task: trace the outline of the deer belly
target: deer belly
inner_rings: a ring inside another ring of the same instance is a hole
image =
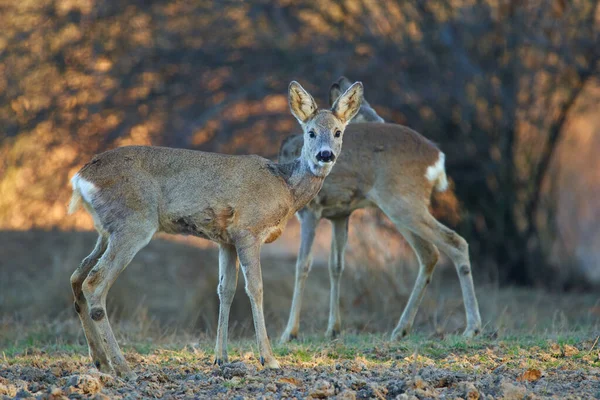
[[[231,243],[232,241],[229,232],[229,227],[234,223],[235,217],[235,211],[229,207],[216,210],[212,208],[208,208],[198,213],[190,215],[178,215],[170,216],[161,220],[161,231],[168,233],[177,234],[191,235],[211,240],[220,243]]]
[[[315,205],[321,209],[321,215],[326,218],[333,218],[347,216],[357,209],[366,208],[374,205],[364,196],[360,195],[356,192],[353,193],[350,193],[346,196],[330,196],[324,195],[320,197]]]

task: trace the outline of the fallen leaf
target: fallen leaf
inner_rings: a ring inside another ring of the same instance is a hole
[[[569,356],[568,357],[576,355],[580,352],[579,351],[576,347],[568,345],[564,345],[564,352],[565,356]]]
[[[286,383],[291,384],[296,386],[300,386],[301,385],[301,381],[293,377],[281,377],[278,382],[281,383]]]
[[[541,370],[532,368],[527,370],[516,380],[521,381],[527,381],[532,382],[536,381],[541,378]]]
[[[562,351],[560,347],[557,343],[553,343],[550,347],[552,355],[556,357],[558,357],[562,356]]]
[[[474,390],[467,393],[467,400],[478,400],[480,399],[480,395],[478,391],[476,390]]]

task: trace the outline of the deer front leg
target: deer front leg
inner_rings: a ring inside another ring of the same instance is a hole
[[[260,242],[255,242],[248,245],[237,247],[238,256],[240,261],[246,284],[246,291],[250,299],[258,346],[260,354],[260,361],[262,365],[274,369],[280,368],[278,361],[274,357],[267,334],[265,323],[263,308],[263,285],[260,261]]]
[[[392,334],[391,339],[394,340],[405,337],[411,331],[418,308],[423,298],[426,288],[429,284],[436,265],[439,258],[439,252],[435,246],[409,231],[404,229],[399,229],[415,253],[419,264],[419,272],[407,304],[401,317],[398,323]]]
[[[295,285],[288,323],[286,328],[280,339],[281,344],[297,338],[298,333],[302,298],[306,280],[310,271],[312,264],[312,258],[311,251],[314,240],[316,228],[319,218],[317,214],[306,208],[301,210],[297,214],[301,224],[301,243],[296,265]]]
[[[228,325],[230,310],[237,286],[238,272],[238,261],[236,251],[234,246],[221,244],[219,248],[219,278],[218,293],[220,301],[219,317],[217,331],[217,338],[215,352],[215,364],[221,365],[228,362],[227,347]]]
[[[340,290],[340,286],[341,276],[344,269],[344,254],[348,238],[348,228],[349,216],[337,219],[332,219],[332,240],[329,264],[330,288],[330,309],[328,327],[326,333],[326,337],[333,339],[341,332],[341,320],[339,308]]]

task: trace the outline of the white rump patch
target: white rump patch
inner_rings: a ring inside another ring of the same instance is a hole
[[[93,198],[98,191],[98,189],[92,182],[88,181],[76,174],[71,180],[71,183],[74,191],[78,191],[82,197],[87,203],[91,203]]]
[[[443,192],[447,189],[448,185],[445,170],[445,154],[440,151],[438,159],[432,166],[427,167],[425,175],[429,181],[434,183],[436,190]]]

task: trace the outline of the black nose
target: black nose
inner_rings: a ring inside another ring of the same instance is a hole
[[[327,150],[324,150],[320,152],[316,155],[317,161],[324,162],[333,162],[335,158],[335,156],[331,151]]]

